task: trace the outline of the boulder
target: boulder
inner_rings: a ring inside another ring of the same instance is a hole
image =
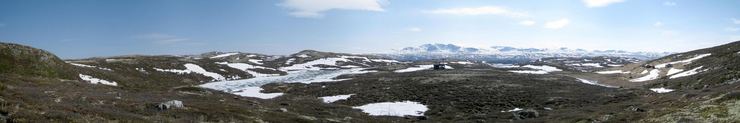
[[[157,109],[162,110],[175,109],[184,108],[184,105],[182,101],[176,100],[172,100],[170,101],[164,102],[157,105]]]
[[[514,119],[519,120],[534,118],[540,117],[539,116],[539,112],[535,111],[537,110],[529,109],[525,109],[527,110],[516,111],[512,112],[512,114],[514,117]]]

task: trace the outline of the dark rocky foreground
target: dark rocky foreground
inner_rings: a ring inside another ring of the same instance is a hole
[[[635,121],[643,114],[646,106],[639,101],[638,94],[646,92],[632,89],[615,89],[583,84],[572,78],[559,75],[541,75],[517,74],[499,70],[481,69],[456,69],[454,70],[424,71],[407,73],[397,73],[385,72],[355,76],[353,80],[339,82],[304,84],[270,84],[262,87],[268,89],[268,92],[285,92],[291,95],[285,98],[276,99],[282,103],[293,103],[289,97],[316,97],[349,94],[356,94],[347,100],[342,100],[332,103],[346,110],[351,110],[350,106],[357,106],[377,102],[389,102],[412,101],[421,102],[431,109],[425,113],[425,117],[408,117],[400,121],[435,122],[507,122],[511,121],[524,122],[544,122],[553,121],[572,122],[611,121],[620,122]],[[524,112],[504,112],[516,108],[520,108],[535,114],[529,116],[521,116]],[[306,109],[308,113],[321,110]],[[630,108],[640,108],[630,112]]]

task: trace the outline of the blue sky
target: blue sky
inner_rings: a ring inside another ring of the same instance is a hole
[[[210,51],[236,51],[283,55],[306,49],[338,52],[361,53],[388,52],[405,47],[431,43],[450,43],[472,47],[507,46],[545,48],[567,47],[589,49],[616,49],[634,51],[661,51],[680,52],[732,42],[740,39],[740,4],[738,0],[715,0],[709,1],[687,0],[224,0],[216,1],[194,0],[34,0],[0,0],[0,41],[24,44],[48,50],[64,58],[83,58],[87,57],[136,54],[195,54]]]

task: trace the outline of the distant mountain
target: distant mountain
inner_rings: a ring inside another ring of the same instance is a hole
[[[437,59],[456,60],[474,60],[497,61],[526,61],[549,57],[585,57],[602,56],[623,57],[638,58],[636,59],[647,60],[657,58],[672,54],[668,52],[631,52],[619,50],[593,50],[593,51],[581,49],[560,48],[556,49],[532,48],[519,48],[504,46],[493,46],[485,48],[464,47],[453,44],[426,44],[416,47],[409,47],[403,48],[394,53],[382,54],[376,54],[400,60],[405,60],[409,61],[418,60],[433,60]]]

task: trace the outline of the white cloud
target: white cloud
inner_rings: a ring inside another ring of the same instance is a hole
[[[740,24],[740,20],[739,20],[735,18],[731,18],[732,22],[735,24]]]
[[[296,17],[319,18],[324,16],[323,12],[331,10],[351,10],[374,11],[385,11],[382,5],[388,2],[385,0],[285,0],[278,5],[293,10],[289,13]]]
[[[180,43],[188,41],[190,41],[190,39],[188,38],[183,38],[178,36],[166,34],[158,33],[150,33],[152,34],[140,35],[135,37],[151,41],[154,43],[161,44],[167,44]]]
[[[511,11],[504,7],[494,6],[485,6],[481,7],[461,8],[453,8],[439,9],[428,11],[429,13],[438,14],[442,14],[461,15],[501,15],[513,17],[524,17],[528,16],[526,13],[518,12]]]
[[[410,32],[419,32],[424,31],[420,28],[416,27],[413,27],[405,29]]]
[[[553,29],[559,29],[564,27],[570,24],[570,20],[566,18],[562,18],[562,19],[551,21],[549,21],[544,24],[544,28]]]
[[[583,0],[583,1],[586,5],[586,6],[590,8],[603,7],[607,6],[611,4],[617,3],[624,2],[624,0]]]
[[[653,26],[658,27],[662,27],[664,24],[662,22],[658,21],[659,22],[655,22],[653,25]]]
[[[525,26],[531,26],[535,24],[536,24],[536,22],[531,20],[525,20],[518,23]]]
[[[729,27],[724,29],[727,31],[735,32],[740,31],[740,28],[734,27]]]

